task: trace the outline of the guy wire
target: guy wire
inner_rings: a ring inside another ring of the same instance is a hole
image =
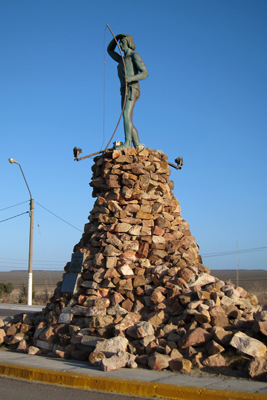
[[[105,78],[106,56],[106,31],[107,27],[105,24],[104,33],[104,39],[103,46],[104,60],[103,77],[103,141],[101,145],[100,151],[101,151],[104,145],[105,141],[105,91],[106,93],[105,86]]]

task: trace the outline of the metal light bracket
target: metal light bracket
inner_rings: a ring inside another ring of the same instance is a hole
[[[79,156],[82,152],[82,149],[78,147],[74,147],[73,149],[74,159],[75,161],[79,161],[89,157],[103,153],[104,153],[109,150],[113,150],[111,149],[109,149],[101,151],[84,156],[79,158]],[[167,163],[174,168],[177,169],[177,170],[182,168],[183,164],[183,157],[177,157],[175,160],[176,165],[172,163],[168,162]],[[114,142],[114,145],[120,145],[123,143],[121,142]]]

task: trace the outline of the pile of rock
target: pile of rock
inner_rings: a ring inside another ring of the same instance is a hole
[[[251,377],[267,374],[266,348],[267,334],[267,309],[259,306],[256,296],[229,282],[221,281],[210,275],[209,270],[202,263],[198,247],[186,221],[181,216],[179,203],[172,193],[173,182],[169,180],[170,172],[166,157],[162,152],[146,149],[139,152],[133,148],[123,151],[111,151],[95,158],[92,182],[93,196],[97,198],[80,242],[74,248],[74,253],[85,253],[85,259],[82,271],[78,278],[74,293],[61,293],[61,282],[41,315],[36,315],[30,320],[28,315],[18,316],[12,321],[0,322],[0,341],[31,354],[49,354],[55,357],[86,359],[105,370],[117,369],[124,366],[133,367],[144,366],[157,370],[168,368],[174,371],[190,372],[192,366],[221,367],[247,363]],[[70,272],[68,263],[64,274]]]

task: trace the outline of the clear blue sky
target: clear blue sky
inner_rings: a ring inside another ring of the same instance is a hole
[[[119,82],[115,63],[105,51],[112,36],[105,26],[107,22],[115,34],[127,33],[133,36],[136,47],[148,69],[149,78],[141,82],[141,97],[135,108],[134,119],[142,142],[148,147],[164,151],[172,163],[177,156],[184,156],[184,168],[180,171],[172,170],[172,178],[175,184],[174,194],[179,200],[183,218],[188,221],[192,233],[200,247],[200,254],[235,252],[238,243],[239,250],[249,250],[239,254],[239,268],[267,269],[267,165],[266,161],[267,145],[267,0],[174,0],[170,1],[146,0],[131,2],[100,0],[0,0],[0,115],[1,149],[0,161],[1,181],[0,221],[27,211],[29,195],[18,166],[9,164],[8,158],[12,157],[20,162],[34,198],[38,203],[35,208],[33,269],[62,269],[70,259],[73,247],[79,240],[94,202],[90,187],[92,159],[77,163],[73,161],[72,148],[77,145],[83,149],[83,155],[100,150],[103,142],[103,107],[105,99],[105,146],[114,130],[120,113]],[[0,223],[0,270],[27,269],[29,222],[28,213]],[[203,258],[203,263],[210,268],[236,268],[236,254]],[[71,227],[44,210],[40,204],[77,228]],[[123,140],[123,127],[121,123],[114,140]],[[8,207],[25,201],[22,205],[2,210]],[[104,86],[104,60],[105,64],[105,91]]]

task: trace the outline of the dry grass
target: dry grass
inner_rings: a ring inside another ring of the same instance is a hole
[[[48,299],[52,296],[57,283],[62,280],[63,271],[33,271],[33,304],[44,305],[47,303]],[[27,299],[28,271],[11,271],[9,272],[1,272],[0,277],[0,282],[6,283],[11,282],[13,285],[14,289],[11,295],[4,295],[0,300],[1,301],[7,303],[16,303],[27,304]]]
[[[211,270],[211,274],[216,277],[225,281],[228,280],[232,282],[236,285],[240,286],[247,291],[256,295],[261,305],[267,304],[267,270],[244,270],[240,269],[238,275],[238,281],[237,278],[237,274],[236,270]]]
[[[45,305],[53,293],[56,286],[57,282],[62,280],[63,271],[33,271],[33,291],[34,293],[33,300],[35,304]],[[255,294],[258,298],[260,304],[267,304],[267,270],[239,270],[239,285],[249,292]],[[12,271],[8,272],[1,272],[0,277],[0,282],[7,283],[11,282],[14,287],[12,294],[4,296],[3,301],[12,303],[27,302],[27,297],[25,290],[27,287],[27,279],[28,275],[27,271]],[[225,281],[229,280],[236,285],[237,281],[236,270],[211,270],[211,275]]]

